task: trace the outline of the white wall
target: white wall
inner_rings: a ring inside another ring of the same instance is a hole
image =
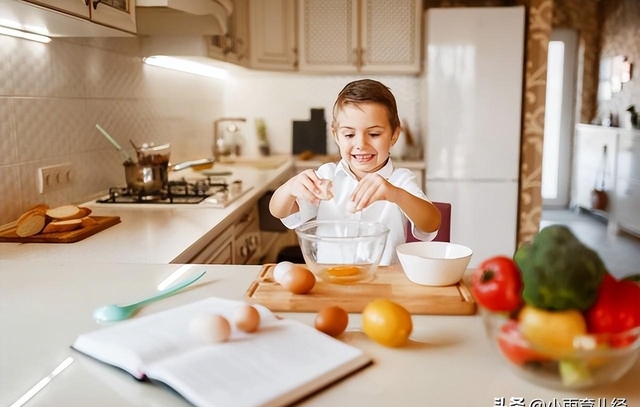
[[[337,153],[337,149],[330,136],[329,128],[332,118],[332,107],[339,92],[348,82],[366,77],[364,76],[348,75],[307,75],[300,73],[285,73],[253,71],[244,69],[231,69],[229,78],[225,81],[224,110],[226,116],[239,116],[248,118],[244,131],[247,142],[247,154],[258,155],[255,131],[255,119],[261,117],[265,119],[272,152],[278,154],[286,154],[292,152],[292,129],[294,120],[310,120],[310,108],[324,108],[327,123],[328,149],[329,154]],[[420,97],[418,77],[410,76],[366,76],[380,81],[389,87],[396,97],[400,118],[417,136],[419,132],[419,109]],[[401,139],[392,150],[392,156],[402,156],[405,138]]]

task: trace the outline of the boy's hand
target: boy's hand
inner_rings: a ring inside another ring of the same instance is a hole
[[[393,201],[392,197],[396,187],[389,183],[388,181],[378,174],[372,173],[364,176],[359,182],[351,196],[350,201],[347,205],[347,209],[353,212],[362,210],[374,202],[382,200]]]
[[[306,200],[317,205],[321,199],[325,198],[325,194],[321,190],[319,186],[322,184],[322,180],[318,178],[314,170],[308,169],[293,177],[289,182],[289,194],[297,198]]]

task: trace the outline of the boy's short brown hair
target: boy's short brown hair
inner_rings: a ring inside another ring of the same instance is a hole
[[[333,108],[332,130],[336,133],[338,125],[337,120],[337,115],[340,109],[349,104],[356,105],[360,103],[371,102],[382,104],[387,110],[391,130],[394,131],[400,126],[400,121],[398,116],[396,100],[390,89],[383,84],[377,81],[369,79],[364,79],[351,82],[344,87],[339,94]]]

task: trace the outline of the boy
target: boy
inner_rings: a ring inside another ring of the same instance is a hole
[[[420,240],[431,240],[436,236],[441,220],[440,212],[427,198],[416,181],[415,175],[409,169],[394,169],[389,155],[390,149],[397,141],[401,131],[395,98],[389,89],[382,83],[369,79],[350,82],[339,94],[333,108],[332,132],[341,156],[340,162],[323,164],[316,170],[306,170],[287,181],[274,192],[270,202],[270,211],[274,217],[280,218],[285,226],[292,229],[315,217],[319,220],[329,220],[354,219],[384,223],[390,230],[380,264],[385,265],[397,262],[395,248],[406,241],[406,225],[407,219],[411,222],[413,235]]]

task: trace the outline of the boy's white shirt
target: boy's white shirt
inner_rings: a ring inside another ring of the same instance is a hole
[[[413,235],[420,240],[425,241],[433,240],[437,234],[437,230],[430,233],[419,231],[397,204],[386,201],[376,201],[361,211],[352,213],[346,209],[349,198],[357,186],[358,181],[344,160],[337,163],[327,163],[320,166],[315,172],[319,178],[333,180],[332,192],[334,196],[331,200],[323,200],[317,205],[302,199],[296,199],[300,210],[280,220],[286,227],[293,229],[314,218],[318,220],[358,220],[378,222],[385,224],[390,230],[380,264],[385,265],[393,264],[398,262],[395,248],[406,241],[406,222],[410,221]],[[394,186],[405,190],[413,195],[426,200],[428,199],[418,184],[415,175],[411,170],[402,168],[394,169],[390,158],[384,167],[376,172]]]

